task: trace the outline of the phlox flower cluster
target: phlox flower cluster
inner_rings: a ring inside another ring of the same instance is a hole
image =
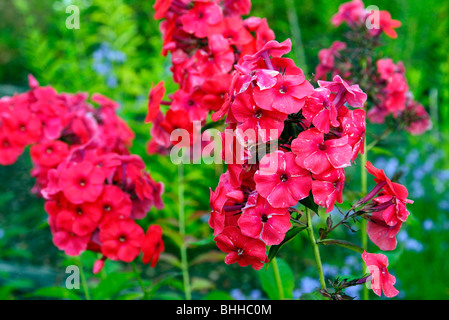
[[[215,0],[211,1],[197,0],[157,0],[154,6],[156,19],[163,19],[160,25],[163,39],[163,55],[171,54],[173,79],[180,87],[175,93],[168,95],[169,101],[162,101],[165,94],[164,82],[160,82],[151,89],[149,96],[149,111],[145,122],[153,122],[151,133],[152,138],[148,146],[148,152],[167,154],[174,142],[170,141],[170,133],[176,129],[184,129],[192,135],[191,144],[199,132],[193,128],[193,122],[205,123],[210,112],[217,111],[225,101],[232,81],[232,72],[236,63],[240,61],[243,56],[254,53],[262,48],[267,41],[274,39],[274,33],[268,26],[266,19],[254,17],[242,19],[242,15],[248,15],[252,3],[248,0]],[[165,112],[161,112],[161,104],[170,106]]]
[[[335,41],[330,48],[319,50],[319,63],[315,71],[315,79],[326,79],[329,75],[333,76],[337,74],[343,75],[349,83],[357,83],[363,87],[368,95],[367,118],[373,123],[382,124],[389,115],[395,123],[394,127],[404,129],[410,133],[416,135],[422,134],[431,128],[431,122],[428,114],[423,106],[414,100],[406,79],[404,65],[400,62],[396,64],[389,58],[372,59],[377,56],[373,50],[381,45],[380,36],[383,33],[392,38],[398,37],[395,28],[402,26],[400,22],[391,18],[391,14],[387,11],[368,10],[361,0],[355,0],[341,5],[338,12],[332,17],[331,21],[336,27],[343,23],[350,27],[345,34],[346,41]]]
[[[146,233],[135,221],[145,217],[147,212],[153,207],[160,209],[164,206],[161,199],[164,184],[155,182],[145,170],[145,165],[140,157],[130,154],[128,150],[134,137],[134,133],[116,113],[117,103],[99,94],[92,95],[92,101],[99,105],[97,109],[87,102],[87,94],[80,93],[74,94],[58,93],[51,87],[41,87],[31,75],[29,79],[31,91],[0,99],[0,165],[12,165],[23,152],[25,147],[29,146],[33,167],[31,174],[36,180],[34,191],[45,199],[45,206],[54,244],[68,255],[76,256],[87,250],[101,253],[104,257],[95,263],[94,271],[99,272],[107,259],[131,262],[142,252],[144,263],[152,262],[152,267],[156,264],[160,253],[164,250],[161,228],[156,225],[150,226]]]
[[[313,87],[293,61],[282,56],[291,50],[290,39],[280,43],[270,40],[259,52],[244,57],[242,63],[236,66],[233,83],[226,101],[213,118],[225,116],[228,127],[233,129],[234,135],[225,139],[232,139],[246,151],[241,154],[235,154],[236,158],[244,157],[243,164],[227,161],[228,171],[221,176],[218,187],[211,194],[211,214],[209,224],[214,230],[215,240],[219,248],[228,253],[226,263],[238,262],[242,266],[250,265],[258,270],[267,262],[266,247],[281,243],[291,226],[290,217],[298,202],[309,197],[318,205],[331,212],[336,201],[341,203],[345,179],[345,170],[363,149],[365,133],[365,112],[362,108],[366,100],[366,94],[356,85],[349,85],[339,75],[329,82],[320,80],[318,89]],[[278,148],[254,161],[253,145],[269,145],[277,141]],[[255,141],[246,139],[245,131],[259,132],[265,128],[270,135],[258,134]]]

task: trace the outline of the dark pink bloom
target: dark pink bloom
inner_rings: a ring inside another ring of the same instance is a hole
[[[358,109],[359,110],[348,110],[345,114],[341,114],[339,117],[343,131],[343,134],[348,136],[348,143],[352,148],[352,161],[355,161],[359,153],[364,154],[364,144],[366,127],[365,112],[366,111]]]
[[[294,154],[290,152],[284,152],[278,151],[265,155],[260,162],[259,169],[254,176],[256,184],[256,189],[261,196],[267,199],[268,203],[275,208],[285,208],[296,205],[298,201],[307,197],[311,189],[311,177],[309,172],[296,164]]]
[[[103,185],[105,180],[105,176],[102,170],[94,165],[90,162],[85,161],[85,162],[70,164],[63,168],[59,176],[59,186],[68,200],[75,204],[80,204],[84,202],[92,202],[96,201],[103,191]]]
[[[407,199],[403,201],[396,197],[387,193],[382,193],[381,195],[373,199],[373,201],[377,206],[381,206],[385,204],[389,206],[386,209],[382,210],[382,217],[385,222],[388,226],[394,226],[400,222],[405,222],[408,216],[409,216],[409,212],[406,207],[406,203],[412,203],[414,202]]]
[[[102,217],[102,212],[101,208],[94,204],[85,203],[77,205],[70,204],[65,208],[64,208],[57,214],[56,221],[57,227],[66,230],[68,230],[79,236],[85,236],[91,234],[97,227],[99,222]]]
[[[400,111],[404,111],[406,107],[407,93],[409,88],[404,75],[399,73],[394,73],[391,77],[384,90],[383,91],[385,95],[384,107],[391,113],[395,115]]]
[[[12,140],[12,135],[8,130],[0,128],[0,165],[11,165],[15,163],[18,158],[24,150],[23,146],[19,145]]]
[[[312,192],[315,203],[327,209],[326,212],[330,212],[333,210],[335,202],[342,203],[343,201],[343,191],[345,179],[345,174],[343,169],[331,169],[318,175],[313,175],[312,188]]]
[[[95,261],[93,268],[93,274],[98,274],[103,268],[105,264],[105,262],[104,262],[106,257],[103,258],[105,259],[100,259]]]
[[[4,125],[9,131],[14,133],[10,138],[18,145],[24,146],[32,144],[38,142],[41,137],[42,129],[42,124],[36,113],[30,111],[28,107],[22,106],[24,107],[15,107],[14,113],[4,114],[3,117],[3,121]],[[0,116],[1,119],[1,113]]]
[[[106,223],[108,220],[113,219],[117,220],[120,219],[125,219],[131,217],[132,207],[132,202],[130,196],[118,187],[113,185],[106,185],[104,189],[102,194],[95,203],[90,206],[98,206],[102,212],[103,220],[102,218],[102,223]]]
[[[363,108],[365,103],[367,99],[367,95],[362,91],[358,85],[350,85],[345,81],[337,74],[333,79],[333,81],[326,81],[318,80],[319,86],[328,89],[335,94],[335,99],[334,97],[333,102],[338,110],[346,102],[351,106],[355,108]]]
[[[365,12],[364,3],[360,0],[352,0],[354,1],[344,3],[340,6],[337,14],[332,17],[331,21],[335,26],[339,26],[341,23],[346,22],[349,26],[354,27],[363,23],[364,23],[366,14]]]
[[[220,234],[226,226],[233,225],[237,225],[238,214],[244,205],[237,205],[244,202],[244,196],[242,191],[232,186],[230,182],[230,173],[227,172],[221,176],[219,183],[215,191],[210,190],[210,202],[211,214],[209,220],[209,226],[214,229],[214,235]]]
[[[112,260],[120,260],[126,262],[131,262],[139,255],[141,248],[141,244],[144,237],[144,231],[133,219],[126,219],[124,220],[110,220],[108,223],[101,226],[100,231],[99,239],[101,243],[101,249],[103,254],[108,258]]]
[[[400,221],[393,226],[387,225],[383,217],[383,212],[374,212],[370,218],[367,224],[367,233],[371,241],[383,251],[390,251],[395,249],[397,245],[397,241],[396,237],[402,225],[402,221]]]
[[[222,21],[215,25],[209,28],[209,41],[214,41],[213,35],[219,35],[225,39],[228,40],[230,45],[239,46],[245,45],[249,43],[254,39],[249,31],[245,28],[241,17],[225,17]]]
[[[266,246],[262,241],[247,237],[242,234],[239,228],[235,227],[226,227],[214,240],[216,243],[218,248],[227,254],[224,262],[229,265],[237,262],[241,267],[245,267],[249,265],[256,270],[260,270],[264,264],[268,262],[268,258],[266,254]]]
[[[320,131],[324,133],[329,133],[330,126],[337,127],[341,124],[337,120],[337,110],[332,101],[329,99],[331,94],[329,90],[324,88],[317,88],[311,95],[306,98],[306,103],[302,111],[303,116],[309,121]]]
[[[64,251],[67,255],[72,256],[77,256],[87,249],[87,246],[90,240],[91,236],[90,234],[82,237],[78,236],[71,232],[63,230],[59,230],[53,234],[53,242],[59,249]]]
[[[395,65],[392,59],[388,58],[389,59],[381,59],[377,60],[376,64],[377,68],[377,72],[379,73],[381,79],[387,82],[391,80],[391,77],[396,73],[400,73],[404,74],[405,70],[402,64]]]
[[[249,14],[250,13],[251,5],[251,1],[249,0],[225,0],[224,3],[224,11],[225,15],[236,15],[240,16]]]
[[[374,15],[377,14],[379,15],[379,19],[378,23],[380,28],[376,28],[370,29],[370,33],[375,36],[379,35],[382,31],[388,36],[391,38],[396,39],[397,37],[397,33],[394,29],[399,27],[402,25],[400,21],[391,19],[391,14],[387,11],[375,11],[373,10],[371,14],[370,13],[367,19],[373,18],[371,19],[375,21]]]
[[[174,0],[156,0],[153,6],[155,13],[154,18],[157,19],[161,19],[165,16],[171,5]]]
[[[182,27],[185,32],[193,34],[199,38],[203,38],[207,36],[208,32],[209,26],[214,25],[218,23],[222,20],[222,12],[219,6],[215,2],[194,1],[194,7],[186,14],[181,16]]]
[[[69,153],[69,148],[67,144],[61,141],[58,140],[54,141],[50,141],[37,144],[32,146],[30,150],[30,153],[33,161],[39,165],[46,167],[55,167],[59,164],[63,162]]]
[[[242,67],[247,69],[252,70],[257,66],[261,59],[263,60],[266,65],[266,69],[272,69],[271,64],[270,57],[275,58],[279,58],[291,51],[292,44],[290,39],[286,39],[286,40],[280,43],[275,40],[268,41],[259,51],[252,55],[247,55],[243,57],[243,63],[240,63]]]
[[[153,121],[157,116],[160,111],[160,105],[165,93],[164,81],[160,81],[154,88],[152,87],[149,94],[148,108],[148,112],[145,119],[145,123],[149,123]]]
[[[388,259],[385,255],[381,254],[375,254],[364,251],[362,258],[367,266],[369,272],[372,278],[371,283],[371,287],[376,295],[381,296],[382,291],[386,297],[391,298],[397,295],[399,291],[395,289],[393,285],[396,283],[396,278],[392,275],[390,275],[387,268],[388,266]]]
[[[158,225],[151,225],[148,229],[144,237],[142,242],[141,249],[143,253],[142,261],[146,264],[151,263],[151,267],[154,268],[158,262],[160,254],[165,250],[164,243],[162,239],[162,228]]]
[[[407,125],[406,130],[413,135],[419,135],[431,129],[432,125],[432,122],[429,115],[425,109],[422,105],[414,101],[407,103],[406,112],[406,121]]]
[[[305,103],[305,98],[313,92],[313,87],[309,82],[305,80],[304,76],[302,73],[298,75],[278,75],[276,85],[266,90],[262,90],[258,87],[254,87],[253,96],[255,101],[260,108],[268,110],[275,110],[287,114],[296,113],[301,110]]]
[[[282,242],[286,233],[291,228],[290,218],[290,214],[286,208],[274,208],[263,198],[256,193],[254,196],[257,198],[257,202],[253,205],[248,205],[244,208],[238,221],[238,225],[240,228],[243,235],[256,239],[261,239],[267,246],[276,245]]]
[[[257,106],[251,94],[246,92],[238,95],[231,107],[233,115],[239,123],[237,126],[237,137],[241,138],[242,144],[245,139],[247,143],[253,143],[260,142],[259,137],[261,138],[262,142],[265,142],[279,138],[284,128],[284,120],[286,120],[288,115],[277,111],[268,111]],[[246,130],[250,130],[249,133],[255,133],[254,136],[249,135],[243,140],[243,136]]]
[[[315,80],[324,80],[327,73],[333,71],[335,67],[335,58],[340,56],[340,51],[346,49],[346,43],[338,41],[335,41],[329,49],[321,49],[318,55],[319,59],[319,63],[315,71]]]
[[[348,136],[344,136],[338,139],[324,140],[324,135],[316,127],[308,130],[301,132],[295,140],[293,140],[291,145],[293,153],[296,154],[296,162],[299,166],[308,170],[315,174],[320,174],[330,169],[335,168],[335,169],[342,168],[349,166],[352,156],[352,149],[348,142]]]

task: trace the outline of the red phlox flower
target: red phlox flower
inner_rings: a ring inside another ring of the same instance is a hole
[[[38,165],[46,167],[53,168],[65,160],[69,153],[69,146],[65,143],[56,139],[55,141],[48,141],[33,145],[30,149],[30,153],[33,161]]]
[[[238,95],[231,107],[233,115],[238,122],[236,134],[241,143],[253,144],[259,142],[259,136],[263,143],[268,141],[278,139],[282,132],[284,127],[284,122],[287,118],[287,114],[276,111],[269,111],[258,107],[251,94],[246,92]]]
[[[350,27],[354,27],[362,24],[365,20],[366,14],[363,1],[359,0],[354,0],[349,2],[344,3],[339,7],[338,12],[331,19],[332,24],[335,26],[339,26],[341,23],[346,22]]]
[[[317,128],[312,128],[300,133],[296,139],[292,141],[291,147],[294,154],[296,154],[296,163],[300,166],[310,171],[314,174],[320,174],[330,169],[335,168],[335,169],[342,168],[349,166],[352,156],[352,149],[348,142],[348,136],[344,136],[340,138],[336,139],[325,140],[323,134]]]
[[[275,208],[285,208],[296,205],[298,201],[307,197],[311,189],[311,174],[296,164],[294,154],[290,152],[284,152],[279,150],[264,156],[260,162],[259,169],[254,176],[256,184],[256,189],[261,196],[267,199],[268,203]]]
[[[348,143],[352,148],[352,161],[355,161],[359,153],[364,154],[364,144],[366,128],[365,111],[360,109],[355,110],[347,110],[347,112],[339,116],[339,120],[341,124],[343,130],[343,134],[348,136]]]
[[[225,0],[224,3],[224,14],[227,16],[232,16],[234,15],[239,16],[246,15],[250,13],[251,5],[251,1],[249,0]]]
[[[238,221],[238,225],[240,228],[243,235],[256,239],[261,239],[267,246],[276,245],[282,242],[286,233],[291,228],[290,218],[290,214],[287,208],[274,208],[263,198],[256,193],[254,195],[257,199],[256,203],[251,206],[247,206],[242,210],[242,214]]]
[[[58,214],[56,218],[56,223],[57,229],[63,229],[72,232],[78,236],[85,236],[90,234],[97,228],[98,224],[102,217],[102,208],[95,204],[85,203],[76,205],[68,203],[66,208],[63,208]]]
[[[329,49],[321,49],[318,54],[319,59],[319,63],[316,68],[315,73],[315,80],[324,80],[328,72],[334,71],[335,63],[335,58],[340,56],[339,52],[343,50],[347,47],[346,43],[338,41],[335,41]]]
[[[394,29],[399,27],[403,24],[399,21],[391,18],[391,14],[387,11],[377,11],[373,10],[371,14],[370,13],[367,19],[370,19],[371,15],[373,18],[371,19],[375,20],[374,15],[377,13],[378,17],[379,28],[373,28],[369,30],[372,35],[375,36],[379,35],[382,31],[388,36],[391,38],[396,39],[397,37],[397,33]]]
[[[338,75],[333,78],[333,81],[326,81],[318,80],[319,87],[320,86],[328,89],[332,92],[336,94],[333,100],[334,103],[338,110],[346,102],[351,106],[355,108],[363,108],[365,103],[367,99],[367,95],[362,91],[358,85],[350,85],[345,81]]]
[[[159,260],[160,255],[165,249],[164,243],[162,237],[162,228],[158,225],[151,225],[148,229],[144,237],[142,242],[141,249],[143,253],[142,261],[146,264],[151,263],[151,267],[154,268]]]
[[[132,210],[132,202],[130,196],[118,187],[113,185],[106,185],[100,198],[91,206],[96,206],[100,208],[102,212],[102,223],[107,223],[108,220],[113,219],[117,220],[130,218]]]
[[[165,93],[164,81],[160,81],[154,88],[152,87],[149,94],[148,111],[147,115],[145,119],[145,123],[149,123],[153,121],[157,116],[160,110],[160,105]]]
[[[254,87],[253,95],[254,99],[260,108],[267,110],[276,110],[286,114],[297,113],[302,109],[305,103],[305,98],[313,92],[313,86],[307,81],[301,71],[301,74],[295,75],[278,75],[276,84],[272,87],[263,91],[258,87]]]
[[[332,211],[334,207],[335,202],[342,203],[343,201],[343,192],[345,180],[345,173],[343,169],[331,169],[320,174],[314,174],[312,184],[312,191],[314,202],[319,205],[325,208],[327,213]]]
[[[140,226],[131,219],[125,219],[123,220],[110,220],[108,223],[101,226],[99,235],[101,244],[102,252],[106,257],[112,260],[119,260],[130,263],[139,255],[141,248],[141,244],[144,237],[144,231]]]
[[[12,138],[12,134],[7,129],[0,127],[0,165],[11,165],[15,163],[18,158],[24,151],[24,147],[16,143]]]
[[[99,168],[94,166],[91,162],[86,161],[79,163],[70,163],[61,169],[62,170],[59,176],[59,186],[68,200],[76,205],[84,202],[92,202],[96,201],[103,191],[103,186],[105,179],[104,172]]]
[[[225,263],[228,264],[238,263],[240,267],[245,267],[249,265],[256,270],[260,270],[264,264],[268,262],[268,258],[266,254],[266,246],[262,241],[244,236],[237,227],[228,227],[223,230],[223,232],[214,239],[219,249],[226,253]]]
[[[324,88],[317,88],[311,95],[307,97],[305,105],[302,110],[303,116],[309,121],[321,132],[325,133],[329,133],[330,126],[337,127],[341,124],[337,120],[337,109],[329,98],[331,93],[328,89]]]
[[[194,34],[197,38],[203,38],[207,36],[208,30],[210,26],[219,23],[223,18],[221,9],[215,2],[194,1],[194,5],[192,9],[186,14],[181,17],[182,27],[185,32]]]
[[[214,192],[210,189],[210,202],[211,214],[209,220],[209,225],[214,231],[214,235],[220,234],[226,226],[233,225],[237,225],[238,216],[236,216],[241,210],[243,206],[238,204],[244,203],[244,195],[242,191],[232,186],[229,181],[229,172],[227,172],[221,176],[218,185]]]
[[[400,292],[393,287],[397,279],[394,276],[389,274],[387,267],[388,267],[388,259],[385,255],[381,254],[375,254],[364,251],[362,257],[365,263],[372,278],[371,281],[371,287],[376,295],[381,296],[382,291],[386,297],[391,298],[397,295]]]
[[[87,249],[88,244],[90,239],[90,234],[85,236],[78,236],[71,232],[64,230],[59,230],[53,234],[53,242],[58,249],[63,250],[67,255],[72,256],[77,256]]]

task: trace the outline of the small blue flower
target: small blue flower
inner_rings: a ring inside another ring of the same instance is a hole
[[[251,291],[249,297],[252,300],[260,300],[262,297],[262,292],[259,290],[255,289]]]
[[[230,292],[230,294],[234,300],[246,300],[246,298],[241,289],[235,288],[237,289],[232,289]]]
[[[320,287],[320,282],[316,279],[309,277],[305,277],[301,279],[300,284],[300,291],[303,293],[309,293],[314,291],[315,290]]]
[[[423,223],[423,229],[427,231],[432,230],[434,228],[434,224],[432,220],[430,219],[426,219]]]

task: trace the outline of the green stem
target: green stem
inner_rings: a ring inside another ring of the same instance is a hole
[[[283,286],[281,278],[277,261],[275,257],[272,260],[272,265],[274,274],[279,297],[279,300],[284,300],[285,298]]]
[[[146,290],[145,286],[140,275],[140,273],[138,270],[134,261],[132,261],[131,264],[133,269],[136,276],[136,278],[142,290],[143,294],[143,298],[144,300],[148,300],[148,294]]]
[[[318,245],[315,238],[311,216],[309,211],[308,208],[305,208],[305,211],[307,219],[307,229],[310,241],[313,249],[315,260],[317,267],[319,277],[321,288],[322,289],[326,290],[326,286],[323,269],[320,254]]]
[[[91,299],[87,282],[83,268],[83,267],[80,256],[79,258],[78,256],[78,262],[80,273],[81,281],[85,297],[86,300],[91,300]]]
[[[187,254],[187,248],[184,240],[186,232],[185,231],[185,219],[184,196],[184,181],[183,164],[181,163],[178,167],[178,192],[179,214],[179,230],[181,237],[183,240],[180,248],[181,260],[182,271],[184,287],[185,295],[186,300],[191,300],[191,291],[189,271],[188,261]]]
[[[363,196],[367,194],[367,171],[365,167],[367,162],[367,158],[368,148],[367,150],[366,136],[365,138],[364,145],[365,149],[363,150],[365,150],[364,154],[361,155],[361,192]],[[362,247],[366,252],[368,248],[367,221],[366,219],[362,219],[361,226]],[[363,292],[363,299],[365,300],[369,300],[369,295],[368,288],[364,285]],[[362,265],[362,271],[365,267],[364,262]]]

